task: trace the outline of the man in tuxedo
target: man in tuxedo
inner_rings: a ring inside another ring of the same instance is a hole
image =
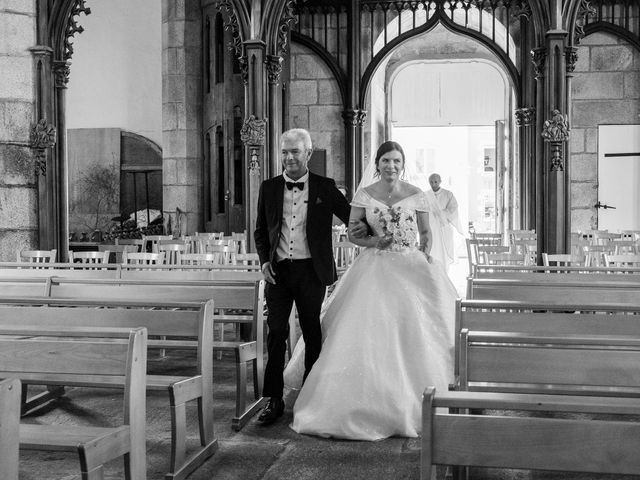
[[[337,278],[332,246],[332,222],[334,214],[346,224],[349,218],[350,205],[337,187],[334,180],[311,173],[306,166],[313,152],[309,133],[303,129],[293,129],[283,133],[280,142],[284,174],[264,181],[260,187],[256,225],[254,236],[256,247],[266,282],[265,293],[268,310],[267,361],[264,379],[263,396],[270,399],[257,420],[260,424],[269,425],[283,415],[283,374],[287,339],[289,332],[289,315],[295,301],[306,349],[304,379],[319,355],[322,343],[320,312],[327,286],[335,282]],[[350,227],[355,236],[364,236],[367,232],[367,225],[361,222]]]

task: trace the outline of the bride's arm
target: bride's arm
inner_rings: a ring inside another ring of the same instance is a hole
[[[359,238],[354,236],[349,227],[348,234],[349,241],[356,245],[366,247],[385,248],[389,246],[392,240],[391,238],[368,235]],[[365,217],[365,208],[352,206],[351,209],[349,221],[349,226],[362,221]]]
[[[432,246],[432,233],[429,224],[429,212],[416,211],[417,222],[420,236],[420,242],[419,249],[428,254],[429,254]]]

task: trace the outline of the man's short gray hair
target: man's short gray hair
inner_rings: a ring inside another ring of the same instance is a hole
[[[293,128],[282,133],[282,138],[292,138],[301,139],[304,145],[307,150],[312,150],[313,148],[310,134],[306,129],[298,128]]]

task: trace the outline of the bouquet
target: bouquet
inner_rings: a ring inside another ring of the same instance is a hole
[[[374,213],[378,216],[378,220],[382,228],[384,236],[392,238],[391,250],[400,250],[409,247],[415,246],[417,238],[416,233],[416,221],[413,215],[409,214],[403,214],[401,207],[389,207],[385,209],[374,208]]]

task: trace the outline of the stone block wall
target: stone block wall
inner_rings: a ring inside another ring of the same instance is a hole
[[[37,192],[33,153],[28,146],[31,125],[34,120],[34,97],[33,58],[29,49],[36,44],[36,16],[34,0],[0,1],[0,261],[15,261],[17,250],[37,248],[38,229]]]
[[[163,202],[164,216],[172,216],[172,224],[175,225],[175,212],[178,207],[187,215],[187,233],[194,233],[202,222],[202,176],[201,89],[202,76],[201,69],[201,13],[199,1],[194,0],[162,0],[162,41],[163,45],[162,62],[163,134],[162,138],[163,152]]]
[[[594,207],[598,199],[598,126],[608,124],[640,124],[640,52],[627,42],[612,35],[603,33],[595,33],[584,38],[578,49],[578,59],[572,84],[572,111],[570,140],[571,200],[571,217],[572,231],[576,231],[597,228],[597,211]]]
[[[334,178],[339,186],[344,186],[345,178],[345,129],[342,117],[343,106],[339,88],[330,70],[317,55],[305,47],[292,42],[290,60],[291,77],[290,84],[290,128],[304,128],[310,131],[314,148],[326,150],[326,173],[328,177]]]

